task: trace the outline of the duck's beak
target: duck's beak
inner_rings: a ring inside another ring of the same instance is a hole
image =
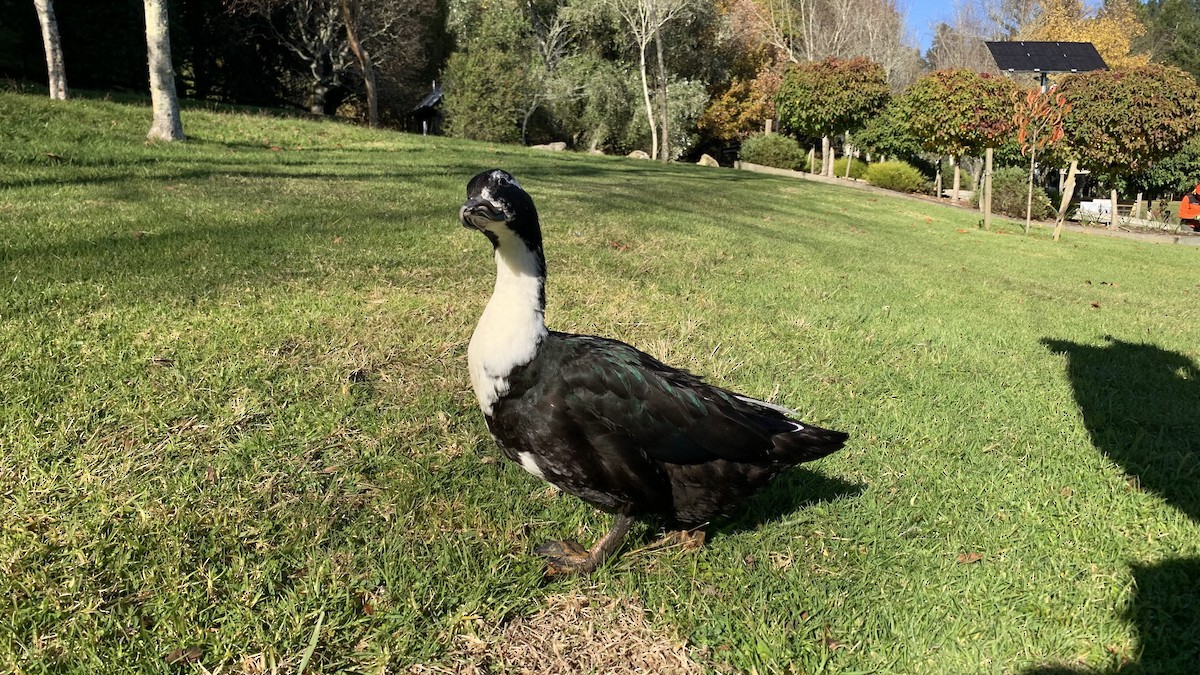
[[[460,209],[460,222],[464,227],[476,229],[483,231],[489,222],[501,222],[505,220],[504,214],[487,201],[476,198],[469,198]]]

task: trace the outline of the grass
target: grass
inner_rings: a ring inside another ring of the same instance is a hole
[[[493,641],[504,626],[572,596],[625,599],[646,608],[650,628],[688,641],[690,655],[708,670],[919,673],[1192,672],[1200,650],[1200,286],[1197,249],[1068,234],[1057,244],[1004,223],[985,233],[969,211],[740,172],[531,151],[234,111],[186,110],[187,144],[144,145],[150,115],[143,105],[97,99],[61,103],[0,92],[0,669],[24,672],[206,672],[376,672],[465,667],[462,644]],[[715,527],[703,552],[637,551],[651,531],[591,578],[544,581],[532,546],[564,535],[592,541],[608,520],[497,458],[469,388],[464,350],[495,273],[486,242],[455,222],[467,178],[491,165],[510,169],[540,204],[550,268],[548,320],[554,328],[616,336],[722,384],[798,408],[811,421],[852,432],[847,450],[782,479],[734,521]]]

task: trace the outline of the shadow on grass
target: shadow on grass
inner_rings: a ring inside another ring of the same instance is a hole
[[[793,519],[805,509],[846,498],[858,496],[866,489],[866,484],[852,483],[798,467],[790,470],[780,476],[754,497],[730,519],[716,523],[709,531],[710,537],[752,530],[762,525]]]
[[[1047,339],[1042,342],[1049,350],[1068,356],[1067,372],[1086,427],[1096,448],[1122,467],[1144,489],[1154,492],[1194,521],[1200,524],[1200,368],[1187,356],[1152,345],[1131,343],[1109,338],[1104,345],[1086,345]]]
[[[1068,356],[1067,372],[1085,424],[1097,449],[1122,467],[1131,478],[1200,525],[1200,367],[1187,356],[1152,345],[1134,343],[1108,338],[1105,345],[1087,345],[1049,339],[1041,341],[1049,350]],[[1148,673],[1195,673],[1200,665],[1200,558],[1183,558],[1131,567],[1136,590],[1123,617],[1135,626],[1138,637],[1138,656],[1131,662],[1118,664],[1107,672],[1125,675]],[[1051,675],[1082,672],[1071,667],[1051,665],[1027,671],[1029,675]]]

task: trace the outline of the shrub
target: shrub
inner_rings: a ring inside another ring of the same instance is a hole
[[[794,170],[806,161],[807,155],[794,138],[780,134],[755,134],[743,141],[739,154],[741,160],[751,163],[774,167]]]
[[[908,163],[900,161],[887,161],[872,164],[867,168],[864,176],[866,181],[877,187],[904,192],[917,192],[922,190],[925,182],[924,178],[920,171]]]
[[[851,158],[850,171],[850,177],[856,179],[861,179],[866,173],[868,167],[866,163],[856,158]],[[844,177],[846,174],[846,167],[847,157],[835,159],[834,166],[834,175],[838,177]]]
[[[992,212],[1015,218],[1024,219],[1026,212],[1028,181],[1028,174],[1025,169],[1018,167],[1007,167],[994,170],[992,178]],[[1045,190],[1034,184],[1031,214],[1032,219],[1041,220],[1050,216],[1052,212],[1051,202]],[[972,202],[977,208],[980,194],[976,193],[972,198]]]

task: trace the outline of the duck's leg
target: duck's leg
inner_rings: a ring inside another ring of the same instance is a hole
[[[553,575],[574,573],[587,574],[595,570],[619,547],[634,521],[632,516],[617,514],[610,530],[588,550],[583,549],[578,543],[570,540],[548,542],[537,547],[534,553],[547,559],[547,575]]]

